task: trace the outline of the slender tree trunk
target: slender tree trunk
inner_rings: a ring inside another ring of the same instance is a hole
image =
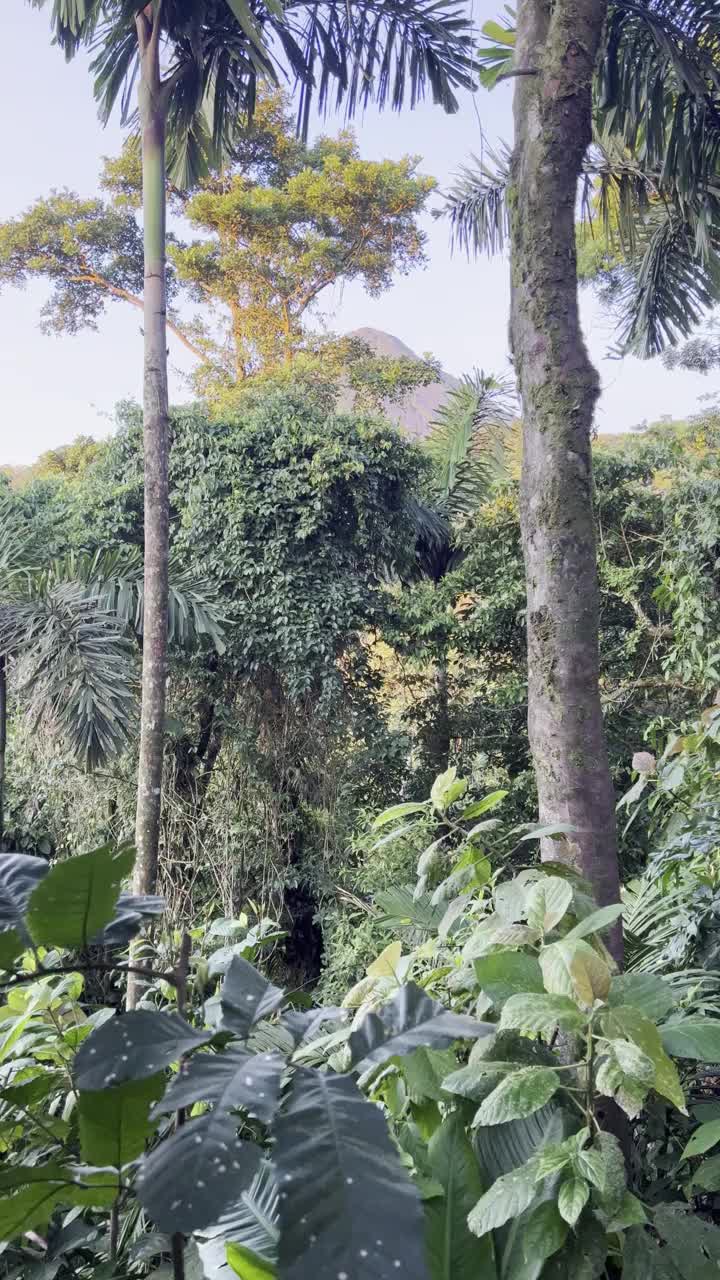
[[[7,728],[7,683],[6,660],[5,655],[0,655],[0,844],[3,840],[5,829],[5,775]]]
[[[150,8],[136,18],[142,65],[139,99],[142,134],[144,249],[144,602],[141,724],[136,823],[137,855],[133,889],[137,893],[152,893],[156,888],[160,824],[168,639],[168,551],[169,529],[168,458],[169,417],[167,371],[166,296],[166,190],[165,163],[166,101],[159,67],[159,28],[153,28]]]
[[[449,766],[451,740],[449,682],[449,664],[447,651],[438,657],[435,670],[435,693],[433,717],[427,743],[429,761],[434,777],[446,771]]]
[[[599,384],[585,347],[579,323],[575,231],[577,182],[591,134],[591,87],[607,9],[607,0],[520,0],[516,56],[515,140],[510,189],[512,272],[511,338],[523,407],[523,457],[521,491],[521,520],[526,571],[529,686],[529,734],[537,780],[541,822],[570,824],[575,830],[566,842],[544,841],[543,858],[570,860],[590,882],[601,905],[619,901],[619,883],[615,810],[599,697],[598,584],[592,497],[591,431]],[[620,928],[612,939],[615,955],[622,958]]]

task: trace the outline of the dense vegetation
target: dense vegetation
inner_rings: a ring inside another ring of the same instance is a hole
[[[714,413],[604,441],[591,436],[597,382],[578,327],[578,277],[617,289],[624,347],[651,354],[687,335],[716,297],[717,3],[526,0],[517,17],[487,24],[478,63],[471,21],[447,2],[249,4],[244,0],[53,0],[52,33],[70,59],[89,44],[103,113],[138,82],[140,134],[103,166],[101,199],[56,191],[0,226],[0,285],[50,284],[41,324],[67,341],[114,304],[144,309],[144,405],[121,404],[111,438],[60,445],[0,484],[0,1272],[18,1280],[391,1280],[708,1279],[720,1273],[720,788],[720,420]],[[475,370],[449,391],[419,444],[389,422],[389,407],[438,377],[434,361],[380,357],[362,341],[314,333],[309,317],[326,287],[352,279],[376,293],[425,261],[421,217],[434,186],[417,159],[365,162],[353,133],[308,140],[313,101],[401,106],[428,93],[449,112],[477,73],[487,88],[508,74],[517,81],[514,154],[465,173],[446,201],[455,240],[468,250],[512,245],[512,348],[517,384]],[[197,356],[192,402],[171,410],[167,394],[167,331]],[[605,228],[599,248],[576,223],[577,182]],[[286,71],[297,83],[297,104],[271,86]],[[667,356],[713,366],[712,351]]]

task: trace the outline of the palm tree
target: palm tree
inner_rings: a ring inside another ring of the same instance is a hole
[[[51,2],[53,35],[70,58],[84,45],[94,48],[95,93],[106,119],[119,98],[125,120],[132,118],[132,94],[137,82],[142,151],[145,282],[144,298],[145,630],[136,842],[135,892],[152,892],[156,881],[161,799],[164,706],[167,669],[168,525],[168,410],[165,282],[166,140],[171,178],[183,188],[231,152],[245,121],[252,113],[259,81],[288,72],[300,86],[298,116],[301,133],[307,135],[315,93],[320,110],[344,103],[348,115],[373,100],[399,110],[408,95],[412,105],[428,93],[449,112],[458,109],[454,89],[471,84],[471,27],[457,0],[308,0],[86,0],[30,0],[39,8]]]
[[[89,771],[101,767],[129,743],[135,723],[137,700],[136,657],[144,632],[144,590],[142,558],[136,548],[121,547],[101,552],[71,552],[40,567],[38,551],[28,533],[17,526],[9,502],[0,504],[0,839],[4,828],[3,811],[7,714],[7,665],[14,664],[19,674],[18,693],[32,725],[55,733],[79,765]],[[207,643],[220,653],[224,646],[219,604],[210,588],[171,560],[168,619],[169,641],[188,650]]]
[[[487,496],[492,486],[505,473],[505,458],[515,406],[514,391],[509,381],[475,370],[450,392],[438,411],[423,445],[432,462],[430,490],[424,503],[416,503],[413,514],[417,532],[415,549],[416,575],[437,585],[460,564],[466,553],[461,531]],[[427,750],[434,776],[448,768],[451,739],[449,692],[449,653],[446,647],[438,656],[435,669],[435,707]]]
[[[595,235],[598,220],[614,263],[612,281],[619,315],[619,350],[647,357],[658,354],[689,335],[707,311],[720,301],[720,120],[720,0],[617,0],[609,5],[603,48],[595,77],[593,137],[583,161],[582,200],[586,235]],[[470,254],[501,249],[508,232],[507,192],[510,153],[502,147],[469,164],[459,175],[445,202],[455,243]],[[490,42],[480,50],[481,79],[488,88],[521,70],[514,67],[515,30],[512,16],[502,24],[489,23],[483,28]]]

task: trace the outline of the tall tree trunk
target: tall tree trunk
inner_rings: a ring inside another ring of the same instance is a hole
[[[159,22],[153,25],[150,7],[136,18],[141,54],[141,79],[139,97],[142,143],[144,246],[144,600],[141,725],[136,822],[137,855],[133,889],[137,893],[152,893],[156,887],[160,822],[168,640],[168,553],[169,527],[168,454],[169,417],[167,371],[166,298],[166,188],[165,165],[166,95],[161,79],[159,59]]]
[[[599,693],[598,584],[592,497],[591,430],[600,385],[585,348],[579,321],[575,229],[577,184],[583,158],[591,137],[591,87],[607,9],[607,0],[520,0],[516,52],[515,139],[510,188],[512,279],[511,341],[522,399],[523,427],[521,518],[527,585],[529,731],[543,823],[569,823],[575,830],[565,843],[544,841],[543,858],[570,860],[590,882],[601,905],[620,900],[614,797],[606,750]],[[622,957],[619,926],[612,940],[616,957]]]

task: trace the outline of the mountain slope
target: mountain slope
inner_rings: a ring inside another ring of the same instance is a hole
[[[438,382],[417,388],[398,403],[386,405],[384,411],[389,419],[397,424],[406,435],[413,439],[423,439],[428,433],[430,424],[450,389],[460,384],[458,379],[442,371]],[[378,355],[394,358],[402,357],[417,359],[417,355],[408,346],[395,336],[372,327],[362,327],[351,332],[348,336],[361,339]]]

